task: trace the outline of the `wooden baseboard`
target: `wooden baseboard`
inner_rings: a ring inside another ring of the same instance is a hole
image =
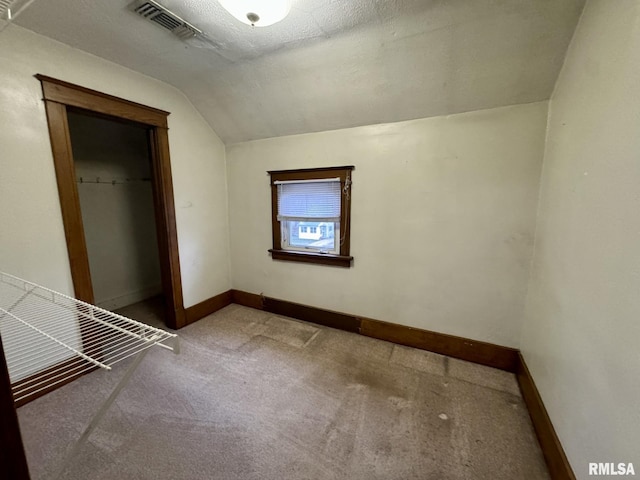
[[[300,304],[237,290],[233,290],[232,298],[234,303],[318,324],[352,332],[395,343],[423,349],[515,373],[518,365],[518,350],[511,348],[430,331],[404,326]]]
[[[356,333],[360,333],[360,320],[356,316],[347,314],[286,301],[267,297],[264,297],[264,310],[277,314],[294,318],[338,329]]]
[[[188,325],[229,305],[232,303],[232,290],[229,290],[185,309],[185,322],[183,326]]]
[[[276,314],[298,319],[321,325],[356,333],[359,333],[360,327],[360,321],[356,316],[282,300],[255,294],[238,290],[232,290],[233,303],[270,312]]]
[[[518,367],[516,374],[522,395],[530,416],[550,474],[553,480],[575,480],[576,478],[568,460],[548,414],[538,390],[521,353],[518,353]]]
[[[264,297],[262,295],[254,294],[238,290],[231,290],[232,294],[232,302],[236,304],[260,310],[264,310],[263,301]]]
[[[15,391],[21,390],[21,398],[15,402],[15,407],[17,408],[26,404],[77,379],[98,369],[100,367],[94,367],[85,371],[82,367],[79,373],[71,373],[74,368],[78,371],[78,364],[75,357],[58,363],[52,366],[39,371],[23,379],[16,382],[11,386]]]
[[[517,349],[451,335],[365,318],[361,318],[361,326],[360,333],[367,336],[433,352],[503,370],[513,373],[517,371],[519,351]]]

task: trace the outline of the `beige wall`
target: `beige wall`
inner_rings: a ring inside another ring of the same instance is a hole
[[[560,438],[578,478],[588,478],[588,462],[634,462],[636,474],[640,468],[640,347],[640,2],[633,0],[607,1],[588,2],[576,32],[551,101],[535,253],[521,348]]]
[[[169,133],[183,289],[185,306],[189,306],[228,289],[230,285],[229,275],[226,179],[224,145],[183,94],[171,86],[15,26],[10,26],[0,34],[0,195],[0,268],[67,293],[73,293],[54,171],[40,84],[32,75],[40,73],[171,112],[169,119]]]
[[[450,116],[241,143],[227,147],[232,271],[234,288],[316,306],[510,346],[518,345],[533,240],[535,215],[548,105],[543,102]],[[271,247],[271,212],[268,170],[347,165],[356,165],[353,177],[352,230],[351,242],[354,265],[349,269],[272,260],[266,250]]]

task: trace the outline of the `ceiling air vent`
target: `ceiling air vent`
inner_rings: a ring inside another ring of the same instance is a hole
[[[13,3],[15,3],[15,0],[0,0],[0,19],[10,19],[11,16],[11,12],[10,8]]]
[[[170,31],[177,36],[184,40],[204,34],[203,32],[177,15],[173,13],[161,5],[152,0],[137,0],[129,6],[133,11],[144,18],[157,24]]]

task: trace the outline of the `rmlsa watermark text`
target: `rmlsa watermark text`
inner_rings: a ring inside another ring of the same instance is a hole
[[[589,463],[589,475],[603,476],[606,475],[610,476],[625,475],[630,476],[635,476],[635,472],[634,467],[632,463]]]

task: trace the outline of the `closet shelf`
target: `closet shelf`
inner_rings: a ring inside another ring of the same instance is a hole
[[[78,439],[71,446],[51,477],[58,480],[129,380],[151,347],[155,345],[179,353],[179,336],[108,311],[14,276],[0,272],[0,333],[10,378],[14,401],[17,406],[95,369],[111,370],[113,365],[127,358],[134,357],[114,389],[98,409]]]
[[[114,364],[138,354],[155,345],[171,350],[178,354],[178,339],[176,335],[108,311],[14,276],[0,272],[0,330],[15,402],[19,405],[43,392],[97,368],[110,370]]]

